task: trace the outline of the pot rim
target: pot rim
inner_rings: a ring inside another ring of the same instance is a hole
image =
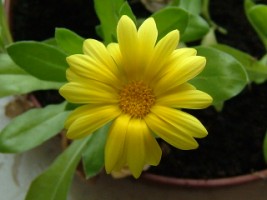
[[[239,185],[259,180],[267,181],[267,169],[263,169],[263,170],[256,171],[250,174],[247,174],[230,177],[223,178],[207,179],[199,179],[183,178],[167,177],[169,176],[157,175],[152,173],[146,172],[142,174],[141,178],[146,181],[153,182],[159,184],[169,185],[174,186],[180,186],[196,188],[210,188],[226,186],[230,186]]]

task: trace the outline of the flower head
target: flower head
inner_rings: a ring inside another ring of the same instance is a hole
[[[201,138],[206,136],[207,132],[203,125],[194,117],[182,111],[181,108],[200,109],[209,106],[213,99],[207,94],[198,90],[192,85],[186,82],[202,72],[206,61],[204,57],[196,56],[196,50],[192,48],[183,48],[177,49],[179,34],[178,30],[171,31],[157,43],[157,28],[153,18],[148,18],[137,30],[133,21],[128,16],[122,16],[118,23],[117,30],[118,43],[111,43],[107,47],[97,40],[89,39],[85,40],[83,47],[84,54],[71,55],[66,59],[70,66],[66,73],[68,81],[60,90],[60,94],[71,103],[84,104],[73,111],[66,121],[67,137],[71,139],[79,138],[89,135],[107,123],[113,121],[109,131],[105,151],[105,167],[107,172],[118,171],[127,165],[135,177],[139,177],[145,164],[158,165],[162,154],[161,149],[153,135],[158,136],[175,147],[185,150],[198,148],[198,144],[194,138]]]

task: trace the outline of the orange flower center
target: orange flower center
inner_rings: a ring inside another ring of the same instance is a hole
[[[155,97],[151,88],[150,88],[145,84],[141,81],[136,81],[126,85],[120,92],[119,94],[120,98],[120,106],[123,112],[133,116],[131,117],[142,118],[145,116],[150,112],[150,108],[154,105],[155,101]]]

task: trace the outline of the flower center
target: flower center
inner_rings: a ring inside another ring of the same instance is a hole
[[[141,81],[136,81],[127,85],[121,90],[119,94],[120,96],[120,106],[123,112],[128,114],[132,116],[133,117],[141,118],[145,116],[150,112],[150,108],[154,105],[155,101],[155,97],[151,88],[150,88],[145,84]]]

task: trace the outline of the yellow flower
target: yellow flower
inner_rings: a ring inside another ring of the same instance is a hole
[[[107,123],[113,121],[109,131],[105,151],[105,166],[107,173],[120,170],[127,165],[135,178],[139,177],[145,164],[158,165],[162,152],[153,134],[161,138],[177,148],[185,150],[198,148],[198,144],[194,138],[201,138],[206,136],[207,132],[203,125],[194,117],[180,110],[184,108],[197,109],[205,108],[211,104],[212,98],[207,94],[198,90],[187,81],[199,74],[204,68],[206,61],[204,57],[196,56],[196,50],[192,48],[185,48],[177,49],[179,34],[178,30],[171,31],[157,43],[158,31],[153,17],[145,20],[138,30],[132,20],[126,16],[122,16],[117,25],[117,33],[118,43],[112,43],[105,47],[101,42],[91,39],[85,40],[83,47],[84,54],[71,55],[66,59],[70,67],[67,71],[68,82],[60,89],[60,94],[70,102],[83,105],[73,111],[66,121],[65,126],[68,130],[67,137],[71,139],[81,138],[92,133]]]

